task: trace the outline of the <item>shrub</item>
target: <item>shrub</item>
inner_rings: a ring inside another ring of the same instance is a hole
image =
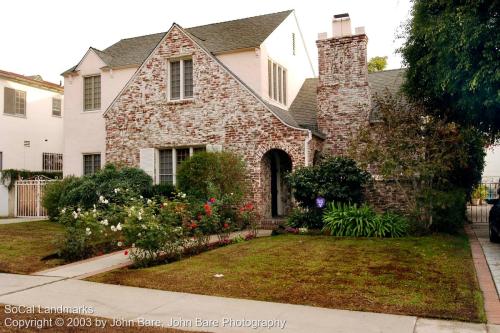
[[[120,168],[107,164],[105,168],[94,174],[81,177],[68,177],[58,184],[50,184],[43,199],[43,203],[44,207],[50,210],[49,215],[52,219],[58,218],[58,211],[56,207],[60,209],[65,207],[70,209],[74,208],[89,209],[97,202],[100,196],[104,196],[116,204],[124,204],[129,196],[138,195],[152,192],[152,179],[141,169],[126,167]],[[125,189],[130,193],[117,192],[116,189]]]
[[[323,230],[328,232],[334,236],[363,237],[400,237],[406,234],[408,227],[406,219],[398,215],[391,213],[387,213],[380,215],[376,214],[368,205],[364,204],[360,206],[356,204],[337,203],[330,203],[324,213],[323,219],[325,224]]]
[[[184,212],[184,203],[175,201],[163,206],[158,213],[157,204],[148,198],[147,204],[142,201],[136,201],[130,206],[126,208],[127,214],[123,228],[126,244],[132,246],[130,257],[138,267],[145,267],[159,261],[168,261],[178,259],[182,253],[185,241],[184,229],[182,224]]]
[[[316,209],[300,208],[300,207],[292,210],[287,219],[287,225],[294,228],[320,229],[323,227],[322,210]]]
[[[177,193],[176,188],[173,184],[167,183],[164,183],[160,184],[156,184],[151,187],[151,191],[144,191],[143,196],[147,198],[152,198],[156,196],[161,197],[167,198],[171,199],[175,197],[176,193]]]
[[[246,168],[243,160],[234,153],[226,152],[201,152],[182,162],[177,172],[177,183],[180,190],[188,195],[202,200],[206,200],[211,197],[215,197],[220,198],[232,194],[234,202],[241,202],[248,189],[248,184],[246,180]]]
[[[429,198],[432,200],[432,218],[431,231],[450,233],[455,233],[463,229],[464,224],[466,220],[466,190],[459,188],[450,188],[452,189],[437,191],[433,191]]]
[[[351,159],[343,157],[332,157],[322,160],[318,165],[301,168],[288,175],[287,178],[293,190],[294,196],[302,207],[312,209],[316,207],[315,201],[319,197],[325,198],[327,202],[352,203],[360,203],[362,199],[362,190],[363,186],[369,179],[369,174],[356,166],[356,162]]]

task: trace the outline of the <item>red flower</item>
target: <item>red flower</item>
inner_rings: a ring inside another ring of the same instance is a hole
[[[224,227],[225,229],[229,228],[229,224],[228,223],[224,223]]]
[[[197,228],[199,226],[195,223],[191,223],[190,228],[193,229]]]
[[[206,215],[210,216],[212,212],[210,205],[207,203],[205,203],[204,208]]]
[[[124,253],[124,255],[128,255],[129,251],[128,253],[128,250],[125,250]]]
[[[209,202],[213,203],[217,200],[213,197],[211,197],[209,200]]]

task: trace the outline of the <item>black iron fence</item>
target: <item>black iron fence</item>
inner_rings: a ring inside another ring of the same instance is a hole
[[[500,182],[499,177],[492,177],[484,180],[474,189],[471,200],[467,203],[467,213],[469,220],[473,223],[488,223],[489,212],[495,201],[495,199],[499,199],[498,191],[500,188]]]

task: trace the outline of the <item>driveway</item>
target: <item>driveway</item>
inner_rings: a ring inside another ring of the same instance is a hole
[[[482,248],[487,262],[495,284],[498,295],[500,299],[500,244],[496,244],[489,241],[488,228],[488,223],[474,223],[472,226]]]

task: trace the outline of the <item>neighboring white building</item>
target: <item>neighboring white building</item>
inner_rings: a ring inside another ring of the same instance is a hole
[[[63,87],[56,84],[44,81],[38,76],[30,77],[0,70],[0,170],[11,169],[24,169],[32,171],[61,171],[62,167],[63,139]],[[0,184],[0,216],[13,215],[13,206],[8,204],[8,192],[6,187]]]
[[[200,26],[186,29],[193,37],[202,40],[212,54],[254,91],[270,104],[287,111],[307,78],[315,76],[313,68],[294,11],[283,12]],[[165,32],[152,35],[123,39],[102,51],[91,47],[77,65],[63,73],[64,78],[65,106],[64,128],[65,136],[64,151],[65,161],[63,171],[65,175],[80,175],[93,172],[105,164],[106,145],[105,140],[106,133],[103,113],[164,36]],[[149,94],[145,90],[142,95]]]
[[[483,181],[488,182],[498,182],[500,178],[500,146],[494,145],[487,148],[486,151],[485,161],[485,165],[482,176],[483,176]]]

